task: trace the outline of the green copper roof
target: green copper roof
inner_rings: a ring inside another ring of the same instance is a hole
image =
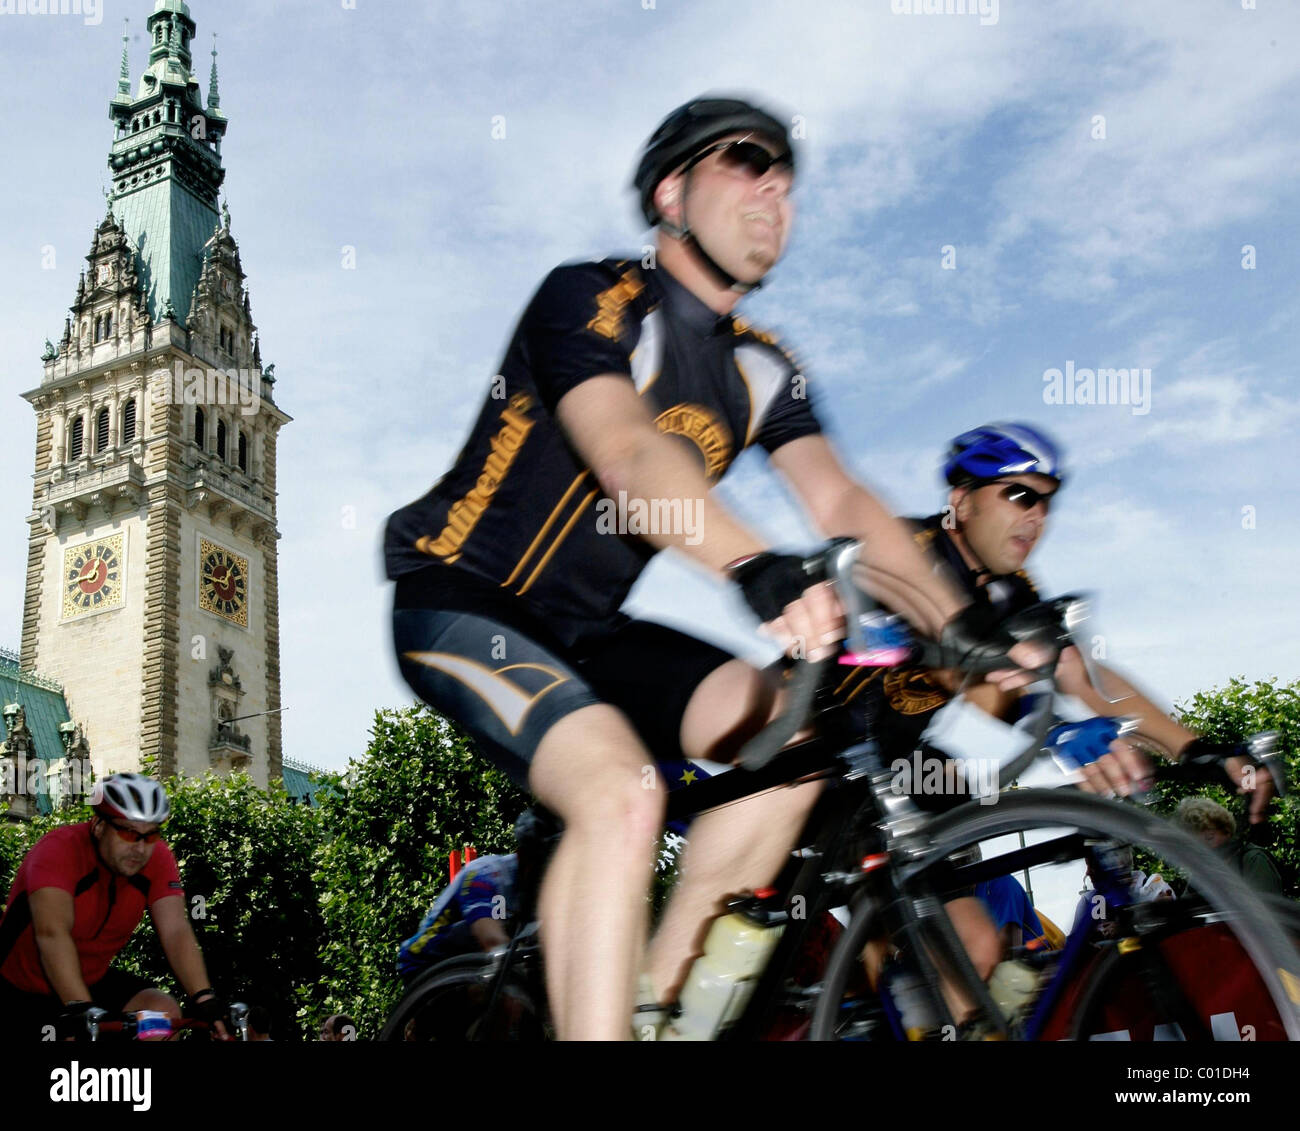
[[[217,212],[169,177],[115,199],[113,209],[137,253],[140,280],[151,317],[156,320],[170,301],[178,323],[185,324],[202,266],[204,245],[220,224]]]
[[[325,786],[313,779],[313,775],[320,772],[314,767],[290,758],[282,758],[282,774],[284,787],[289,796],[300,804],[316,805],[316,795],[325,790]]]
[[[64,749],[59,732],[59,725],[70,720],[63,692],[53,683],[22,671],[16,656],[7,650],[0,649],[0,705],[16,703],[24,708],[27,728],[32,732],[36,755],[45,762],[64,756]],[[46,813],[50,812],[50,800],[47,793],[37,794],[39,812]],[[0,742],[4,741],[5,727],[0,721]]]

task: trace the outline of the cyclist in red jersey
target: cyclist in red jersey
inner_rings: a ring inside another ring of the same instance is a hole
[[[97,783],[92,803],[96,814],[92,821],[57,828],[43,836],[26,855],[14,879],[0,926],[0,1011],[10,1032],[39,1039],[71,1036],[82,1030],[84,1013],[94,1005],[113,1013],[152,1009],[179,1020],[177,1001],[137,976],[109,967],[148,909],[168,961],[189,997],[195,1016],[213,1023],[220,1036],[228,1035],[227,1006],[209,985],[203,957],[189,922],[176,860],[158,833],[171,808],[160,783],[142,775],[121,772]]]

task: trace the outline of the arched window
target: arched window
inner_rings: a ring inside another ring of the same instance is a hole
[[[121,432],[121,442],[124,446],[134,443],[136,423],[136,403],[134,399],[129,399],[123,407]]]
[[[240,429],[238,436],[238,442],[237,457],[238,467],[241,472],[247,472],[247,436],[244,430]]]
[[[104,324],[103,337],[107,338],[111,336],[113,332],[113,313],[110,311],[104,315]]]
[[[206,450],[206,441],[205,418],[204,410],[200,407],[196,407],[194,418],[194,443],[202,450]]]
[[[104,451],[108,448],[110,415],[108,408],[102,408],[96,416],[95,439],[95,450],[97,454]]]
[[[68,452],[69,461],[74,461],[80,459],[83,453],[84,429],[84,424],[82,416],[77,416],[72,423],[71,437]]]
[[[98,316],[94,319],[93,340],[94,343],[98,343],[101,339],[102,318]]]
[[[217,423],[216,432],[216,449],[218,457],[225,461],[227,453],[227,432],[225,422],[219,419]]]

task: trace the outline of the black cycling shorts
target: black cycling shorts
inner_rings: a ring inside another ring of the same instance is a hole
[[[423,701],[461,726],[480,746],[483,753],[525,789],[532,759],[546,731],[567,714],[597,703],[607,703],[623,712],[657,761],[681,760],[680,726],[690,699],[697,686],[715,669],[736,657],[711,645],[661,625],[624,618],[609,630],[566,646],[510,594],[489,594],[480,583],[441,585],[442,608],[411,607],[434,602],[415,598],[399,583],[393,615],[394,646],[403,677]],[[436,565],[445,578],[452,570]]]
[[[65,1010],[63,1003],[57,995],[32,993],[20,990],[0,977],[0,1014],[4,1019],[5,1031],[19,1041],[36,1040],[53,1040],[56,1023]],[[142,990],[153,988],[153,984],[145,978],[111,967],[103,978],[89,987],[92,1003],[111,1013],[120,1013],[125,1005]]]

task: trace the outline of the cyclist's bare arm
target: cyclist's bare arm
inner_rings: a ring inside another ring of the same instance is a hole
[[[814,523],[827,536],[850,536],[863,542],[864,585],[874,598],[899,612],[928,635],[937,636],[944,625],[969,603],[918,547],[904,524],[890,514],[871,492],[848,473],[825,436],[811,434],[784,444],[771,455],[771,462],[793,487]],[[1020,644],[1008,654],[1019,665],[1031,667],[1047,659],[1041,649]],[[994,682],[1007,686],[1025,683],[1024,677],[1006,673],[993,673]]]
[[[489,951],[508,944],[510,939],[501,921],[485,917],[473,921],[470,925],[470,932],[481,950]]]
[[[74,896],[63,888],[45,887],[31,892],[30,900],[33,928],[40,960],[51,989],[63,1002],[88,1001],[91,995],[82,975],[80,960],[72,933],[75,919]]]
[[[1131,716],[1139,720],[1138,734],[1150,738],[1177,761],[1186,745],[1198,736],[1173,720],[1128,680],[1108,667],[1096,664],[1103,686],[1099,691],[1089,680],[1082,659],[1073,647],[1063,651],[1057,674],[1060,691],[1076,697],[1097,714]],[[1123,793],[1128,783],[1145,783],[1152,775],[1145,757],[1121,741],[1113,745],[1118,765],[1104,758],[1095,763],[1095,774],[1105,774],[1111,788]],[[1275,788],[1269,775],[1252,773],[1253,787],[1248,790],[1242,785],[1247,763],[1240,759],[1230,759],[1225,766],[1243,792],[1251,792],[1250,823],[1262,821]],[[1103,690],[1112,699],[1123,697],[1119,703],[1108,702],[1102,695]]]
[[[203,957],[189,920],[183,896],[175,895],[158,899],[150,906],[150,913],[161,945],[169,964],[187,993],[192,994],[210,986]]]
[[[622,490],[631,498],[650,500],[700,500],[701,514],[698,544],[692,545],[685,530],[646,534],[644,539],[659,548],[675,548],[720,574],[728,562],[767,549],[762,540],[744,527],[711,494],[706,475],[681,442],[659,431],[649,409],[627,377],[610,374],[592,378],[569,390],[557,404],[557,417],[568,438],[609,496],[616,499]]]

